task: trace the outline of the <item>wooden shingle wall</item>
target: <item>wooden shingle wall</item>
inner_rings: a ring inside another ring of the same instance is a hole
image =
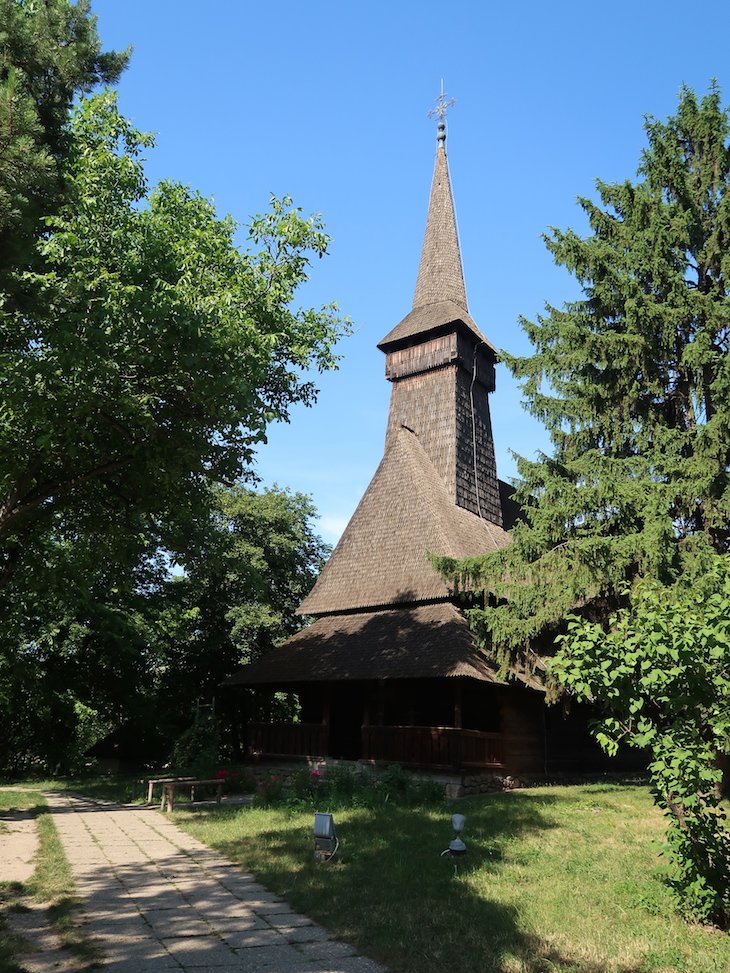
[[[458,505],[499,526],[503,525],[500,495],[497,476],[494,445],[488,401],[485,389],[479,382],[472,383],[471,377],[464,368],[459,368],[456,375],[455,404],[455,500]]]
[[[386,438],[386,447],[397,435],[403,425],[416,435],[454,502],[456,497],[456,445],[455,384],[456,365],[450,365],[431,372],[413,374],[400,379],[393,384]]]
[[[416,434],[453,500],[459,506],[499,526],[503,524],[487,392],[494,387],[494,360],[478,349],[478,344],[453,331],[411,346],[391,351],[387,354],[386,375],[393,383],[386,441],[390,443],[400,427],[405,426]]]

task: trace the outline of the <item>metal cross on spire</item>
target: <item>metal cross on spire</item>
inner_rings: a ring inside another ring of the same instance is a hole
[[[441,88],[436,100],[436,107],[428,111],[428,118],[438,117],[439,120],[443,120],[446,116],[449,108],[453,107],[456,103],[455,98],[449,98],[444,91],[444,86],[443,79],[441,79]]]
[[[438,118],[438,141],[445,142],[446,136],[446,131],[445,119],[449,109],[456,104],[455,98],[449,98],[444,91],[443,79],[441,79],[441,88],[436,100],[436,107],[428,111],[428,118]]]

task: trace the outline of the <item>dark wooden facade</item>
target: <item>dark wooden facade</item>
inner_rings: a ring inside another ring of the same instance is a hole
[[[313,686],[288,687],[296,692],[301,704],[301,719],[295,723],[266,719],[271,692],[261,687],[243,728],[243,746],[248,759],[297,758],[316,760],[328,757],[369,762],[394,762],[407,767],[451,772],[480,771],[535,775],[545,771],[542,702],[538,693],[517,687],[494,686],[467,679],[413,680],[318,683]]]

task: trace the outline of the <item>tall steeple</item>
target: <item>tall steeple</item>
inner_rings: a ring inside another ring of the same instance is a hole
[[[493,390],[496,353],[468,314],[453,200],[445,152],[445,95],[439,96],[436,162],[413,310],[378,344],[386,356],[386,377],[393,384],[383,460],[312,591],[300,606],[300,613],[318,616],[384,608],[389,605],[416,605],[451,598],[450,588],[425,558],[428,550],[468,557],[505,546],[510,540],[504,528],[487,393]],[[395,632],[394,645],[402,636]]]
[[[468,312],[467,300],[446,151],[446,128],[444,117],[440,116],[438,125],[437,148],[427,220],[413,304],[414,309],[448,300],[458,305],[464,312]]]
[[[456,505],[499,527],[504,525],[497,477],[488,396],[495,386],[496,351],[469,315],[459,246],[456,219],[445,148],[446,134],[444,117],[447,104],[442,90],[435,113],[438,117],[436,158],[420,264],[412,311],[377,345],[386,354],[386,378],[393,383],[386,439],[386,450],[395,442],[402,427],[414,432]]]

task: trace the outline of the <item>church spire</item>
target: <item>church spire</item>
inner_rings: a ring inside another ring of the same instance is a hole
[[[413,304],[414,310],[444,301],[452,301],[465,311],[468,309],[454,206],[446,154],[446,129],[445,118],[448,108],[455,103],[444,94],[442,82],[436,108],[428,115],[437,117],[437,150],[425,233]]]

